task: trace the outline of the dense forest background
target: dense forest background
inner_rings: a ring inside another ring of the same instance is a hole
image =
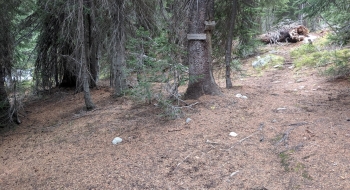
[[[83,92],[87,111],[96,108],[90,93],[90,88],[98,88],[98,80],[108,80],[113,89],[112,96],[117,97],[128,95],[135,97],[138,101],[149,102],[154,98],[166,109],[174,110],[174,104],[181,102],[183,97],[177,92],[180,85],[191,84],[196,78],[191,77],[191,63],[188,58],[192,53],[190,49],[191,43],[187,38],[188,31],[193,29],[196,7],[203,7],[206,22],[215,22],[215,29],[210,29],[211,43],[209,62],[217,66],[226,67],[226,84],[230,89],[230,75],[232,70],[239,70],[239,59],[254,55],[261,42],[256,38],[259,34],[266,33],[291,24],[304,25],[311,31],[327,28],[331,31],[330,39],[333,45],[340,46],[346,45],[350,39],[350,2],[346,0],[325,1],[311,0],[281,0],[277,1],[265,0],[154,0],[140,1],[134,0],[50,0],[0,0],[0,115],[2,128],[14,122],[20,123],[20,112],[23,107],[23,101],[29,95],[42,95],[50,92],[55,88],[74,88],[76,92]],[[164,91],[154,91],[152,87],[153,82],[162,83]],[[347,69],[347,62],[337,69]],[[187,94],[192,94],[189,89]]]

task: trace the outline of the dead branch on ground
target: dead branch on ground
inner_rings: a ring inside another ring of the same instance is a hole
[[[298,26],[287,26],[274,30],[262,35],[258,36],[258,39],[262,42],[266,44],[275,44],[281,42],[290,42],[295,43],[301,41],[303,41],[305,37],[308,37],[309,31],[305,26],[301,25],[296,25]]]

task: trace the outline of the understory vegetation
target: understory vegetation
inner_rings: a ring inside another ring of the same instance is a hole
[[[291,53],[291,55],[294,60],[294,65],[298,68],[305,66],[314,67],[320,68],[320,72],[329,76],[334,77],[347,77],[350,73],[349,61],[350,59],[350,49],[347,47],[343,47],[332,44],[335,43],[327,36],[324,37],[317,40],[313,43],[308,43],[304,44],[299,47],[294,49]]]
[[[52,93],[54,88],[74,88],[76,93],[83,92],[87,111],[95,108],[89,90],[97,87],[98,81],[103,80],[109,81],[113,97],[130,96],[139,102],[159,105],[164,108],[165,114],[173,118],[181,117],[181,107],[185,105],[184,94],[179,93],[178,88],[199,79],[204,76],[190,77],[190,67],[188,46],[189,42],[187,38],[192,1],[171,0],[131,1],[108,1],[91,0],[85,1],[37,0],[21,1],[11,0],[0,3],[1,11],[0,60],[1,71],[0,76],[1,126],[5,126],[14,121],[18,121],[23,102],[28,96]],[[214,60],[213,67],[226,66],[226,82],[231,84],[231,71],[240,71],[241,60],[258,54],[261,44],[257,38],[259,34],[272,32],[278,28],[285,28],[291,25],[303,25],[313,32],[323,30],[329,34],[313,43],[307,43],[291,52],[296,67],[309,66],[324,68],[324,73],[333,76],[348,76],[350,71],[348,44],[350,37],[350,19],[348,1],[286,0],[273,1],[269,0],[260,1],[256,0],[245,1],[241,0],[230,1],[226,0],[214,1],[200,1],[213,7],[210,13],[212,26],[210,60]],[[284,61],[274,56],[269,62],[274,66]]]

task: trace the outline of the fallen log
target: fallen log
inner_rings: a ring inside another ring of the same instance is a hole
[[[284,27],[275,31],[269,32],[265,34],[258,36],[258,39],[262,42],[266,44],[274,44],[278,42],[290,42],[295,43],[301,41],[303,41],[305,37],[308,37],[309,30],[304,26],[302,25],[297,25],[299,26],[289,27]]]

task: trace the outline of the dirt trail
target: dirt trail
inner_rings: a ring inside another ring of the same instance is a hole
[[[289,58],[281,68],[271,68],[258,72],[251,67],[250,62],[243,65],[247,75],[243,77],[237,75],[234,81],[235,88],[229,90],[223,89],[224,95],[220,97],[204,96],[190,109],[185,109],[186,117],[193,119],[189,123],[185,122],[186,118],[168,121],[162,119],[160,109],[152,105],[136,105],[126,98],[112,99],[107,86],[92,92],[98,109],[88,113],[82,110],[83,102],[82,93],[74,96],[69,92],[61,91],[42,101],[33,101],[27,104],[27,115],[22,125],[0,136],[0,189],[164,189],[248,189],[252,190],[311,189],[350,189],[350,85],[348,81],[337,81],[329,82],[326,78],[319,76],[316,69],[309,68],[297,69],[291,68],[288,52],[294,45],[269,47],[276,53]],[[123,138],[123,143],[113,146],[111,140],[117,136]],[[246,99],[235,97],[238,93],[248,97]],[[216,81],[223,87],[224,80],[220,79]],[[230,132],[238,133],[237,137],[229,136]]]

